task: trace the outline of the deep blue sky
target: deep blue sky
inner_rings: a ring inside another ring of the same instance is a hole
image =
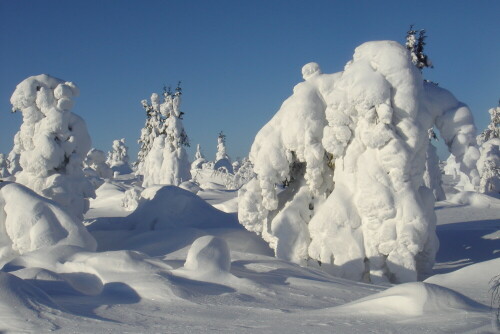
[[[273,115],[301,78],[300,71],[303,64],[312,61],[318,62],[326,73],[339,72],[352,55],[355,47],[366,41],[387,39],[403,42],[409,23],[426,29],[428,36],[426,50],[436,68],[424,70],[425,77],[437,82],[470,106],[475,116],[477,126],[481,131],[489,122],[487,110],[497,105],[500,94],[500,1],[434,1],[303,1],[253,0],[204,1],[54,0],[0,0],[0,152],[7,153],[12,149],[12,139],[21,122],[21,114],[11,114],[9,99],[17,84],[27,77],[46,73],[77,84],[81,91],[73,111],[85,119],[95,147],[109,151],[113,139],[126,138],[132,160],[136,159],[137,141],[145,119],[140,101],[161,90],[164,84],[175,86],[180,79],[184,90],[182,109],[185,113],[184,124],[194,149],[199,142],[207,158],[214,159],[217,133],[222,130],[227,136],[228,153],[234,158],[246,156],[256,133]]]

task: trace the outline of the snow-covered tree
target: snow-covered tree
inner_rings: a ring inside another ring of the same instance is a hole
[[[200,144],[197,144],[197,150],[195,154],[195,159],[191,165],[191,168],[192,170],[201,169],[203,168],[203,165],[207,163],[207,161],[201,151],[201,149]]]
[[[106,162],[111,168],[114,172],[119,172],[119,174],[128,174],[132,172],[132,170],[129,164],[128,148],[125,144],[125,138],[118,140],[114,140],[112,146],[112,151],[108,152],[108,154]]]
[[[491,120],[487,127],[477,138],[478,142],[480,145],[480,157],[478,161],[478,169],[481,176],[479,191],[483,193],[500,193],[500,106],[488,110]]]
[[[106,162],[106,156],[104,152],[93,147],[87,154],[83,164],[84,166],[84,173],[86,176],[94,186],[95,190],[104,183],[104,179],[109,179],[113,177],[113,171]]]
[[[231,161],[229,157],[226,152],[226,135],[224,135],[222,131],[221,131],[218,136],[217,140],[218,140],[216,156],[214,163],[214,170],[219,171],[223,171],[228,173],[233,174],[233,169]]]
[[[425,41],[426,37],[425,30],[414,30],[413,25],[410,25],[410,29],[407,33],[406,40],[406,47],[410,52],[412,63],[416,66],[421,70],[426,67],[433,67],[431,62],[429,58],[424,52]],[[418,37],[416,36],[418,31]]]
[[[182,91],[179,85],[175,92],[165,91],[163,95],[164,99],[163,103],[156,105],[153,101],[153,108],[160,110],[161,116],[164,121],[158,136],[154,139],[153,144],[148,153],[142,166],[141,171],[144,177],[143,186],[146,187],[156,184],[166,184],[177,185],[191,178],[190,169],[190,165],[185,147],[189,145],[189,140],[182,123],[182,117],[184,113],[180,111],[180,107]]]
[[[154,139],[163,134],[165,134],[165,118],[160,111],[160,98],[157,93],[153,93],[151,97],[151,104],[146,100],[142,100],[141,103],[146,113],[146,121],[141,133],[140,139],[138,141],[140,148],[138,153],[138,157],[136,162],[138,174],[142,174],[142,166],[146,157],[153,146]]]
[[[0,178],[5,178],[10,176],[11,175],[9,171],[8,170],[8,160],[3,153],[0,153]]]
[[[95,196],[94,189],[90,183],[84,176],[82,169],[82,162],[91,145],[90,138],[84,120],[70,111],[73,105],[73,97],[78,95],[79,91],[75,84],[46,75],[38,75],[26,79],[17,86],[10,100],[14,111],[21,111],[23,116],[23,122],[19,131],[16,135],[11,156],[19,160],[22,171],[15,173],[16,181],[27,186],[36,192],[57,202],[69,212],[80,218],[88,209],[89,203],[87,198]]]
[[[434,196],[437,201],[441,201],[446,199],[445,193],[442,187],[441,171],[439,167],[439,159],[436,147],[432,144],[432,140],[438,140],[437,135],[431,127],[428,131],[429,142],[427,147],[424,177],[424,185],[433,191]]]
[[[341,73],[323,74],[317,63],[309,63],[302,68],[304,81],[294,87],[292,96],[285,101],[275,116],[259,131],[251,148],[250,157],[257,177],[239,190],[239,220],[249,230],[261,234],[275,251],[276,256],[299,263],[321,267],[338,275],[357,280],[406,282],[411,281],[432,268],[439,243],[435,232],[434,196],[427,187],[422,186],[428,143],[427,130],[435,125],[446,143],[461,165],[461,171],[470,176],[472,184],[478,184],[479,180],[476,164],[478,153],[475,143],[475,129],[471,112],[448,91],[423,80],[420,72],[409,59],[407,50],[395,41],[367,42],[356,49],[353,58]]]

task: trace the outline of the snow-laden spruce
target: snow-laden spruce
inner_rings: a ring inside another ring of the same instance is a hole
[[[163,120],[163,129],[158,136],[154,138],[152,145],[143,162],[138,172],[144,176],[143,187],[148,187],[156,184],[177,185],[191,178],[190,169],[190,165],[185,147],[190,144],[182,123],[182,117],[183,113],[180,111],[181,95],[180,87],[179,86],[174,94],[167,92],[164,93],[164,100],[161,105],[157,94],[153,94],[152,99],[151,108],[159,111]]]
[[[11,175],[8,169],[8,160],[6,156],[2,153],[0,153],[0,178],[5,178],[10,176]]]
[[[123,138],[118,140],[114,140],[112,146],[112,150],[108,154],[106,162],[111,168],[114,172],[118,172],[120,174],[129,174],[133,172],[129,164],[128,148],[125,144],[125,138]]]
[[[217,171],[233,174],[233,168],[231,160],[226,152],[226,135],[221,131],[218,136],[217,141],[218,141],[217,146],[217,150],[215,159],[213,169]]]
[[[356,49],[352,61],[348,62],[343,72],[323,75],[317,63],[306,64],[302,70],[304,81],[295,86],[292,95],[283,104],[275,116],[258,133],[251,149],[250,156],[257,177],[239,191],[239,220],[247,229],[260,234],[275,251],[277,257],[303,264],[317,265],[340,276],[358,280],[406,282],[414,280],[432,267],[439,244],[435,232],[434,195],[424,185],[423,176],[429,139],[426,131],[436,125],[450,150],[457,158],[462,171],[471,177],[471,184],[478,184],[478,173],[475,166],[479,154],[475,144],[475,128],[471,112],[448,91],[423,80],[420,71],[412,63],[407,50],[398,43],[390,41],[367,42]]]
[[[88,197],[95,197],[93,188],[82,172],[82,162],[91,146],[91,141],[84,120],[70,111],[73,106],[72,98],[78,95],[79,91],[75,84],[46,75],[28,77],[17,86],[10,100],[14,111],[21,111],[23,116],[23,122],[19,131],[15,136],[13,150],[9,156],[12,163],[11,171],[18,170],[17,161],[22,169],[15,174],[16,181],[27,186],[36,192],[57,202],[69,212],[81,218],[89,206]]]
[[[477,164],[478,170],[481,176],[479,191],[483,193],[500,193],[500,106],[489,110],[491,120],[487,127],[477,138],[478,142],[480,145],[480,157]]]

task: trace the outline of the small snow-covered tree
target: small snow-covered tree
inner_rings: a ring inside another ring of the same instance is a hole
[[[79,91],[75,84],[46,75],[38,75],[26,79],[17,86],[10,100],[14,111],[21,111],[23,116],[23,123],[14,140],[13,156],[18,157],[22,171],[15,173],[16,181],[27,186],[36,192],[57,202],[69,212],[81,219],[89,206],[88,198],[95,196],[94,189],[90,183],[84,176],[82,169],[82,162],[91,145],[90,138],[84,120],[70,111],[73,105],[72,98],[78,95]]]
[[[425,170],[423,178],[424,180],[424,185],[429,188],[433,192],[434,196],[437,201],[441,201],[446,199],[445,193],[442,187],[441,171],[439,167],[439,159],[436,147],[432,144],[432,140],[438,140],[437,136],[432,127],[431,129],[428,130],[429,141],[426,154]]]
[[[427,187],[422,186],[428,143],[427,129],[436,126],[448,147],[457,159],[462,172],[470,177],[472,185],[478,184],[479,177],[476,167],[478,151],[475,145],[475,128],[470,110],[446,90],[423,80],[420,72],[408,58],[408,51],[398,43],[390,41],[367,42],[356,49],[352,59],[339,74],[323,74],[316,63],[306,64],[302,70],[304,81],[295,86],[291,95],[276,114],[257,134],[249,156],[257,176],[239,190],[238,211],[239,221],[249,230],[260,234],[274,250],[277,257],[312,266],[318,266],[337,275],[357,280],[405,282],[414,281],[432,268],[438,247],[433,195]]]
[[[407,33],[406,40],[406,47],[410,52],[412,63],[416,66],[422,71],[423,68],[428,67],[433,67],[431,62],[429,58],[424,52],[425,41],[426,37],[425,30],[414,30],[413,25],[410,25],[410,29]],[[418,31],[418,36],[416,35]]]
[[[111,168],[114,172],[118,172],[121,174],[128,174],[132,172],[132,170],[129,164],[128,148],[125,144],[125,138],[118,140],[114,140],[112,146],[112,151],[108,152],[108,154],[106,162]]]
[[[201,169],[203,168],[203,165],[207,163],[207,161],[201,151],[201,149],[200,144],[197,144],[197,150],[195,154],[195,159],[191,165],[191,168],[192,170]]]
[[[217,140],[218,140],[216,156],[214,163],[214,170],[219,171],[227,172],[228,173],[233,174],[233,168],[229,157],[226,152],[226,135],[221,131],[218,136]]]
[[[490,115],[490,122],[487,127],[477,138],[478,144],[481,145],[491,139],[496,138],[500,138],[500,102],[498,107],[489,109],[488,111]]]
[[[86,176],[94,186],[95,190],[104,183],[104,179],[109,179],[113,177],[113,171],[106,162],[106,156],[104,152],[93,147],[88,153],[84,161],[84,173]]]
[[[9,164],[8,160],[4,154],[2,153],[0,153],[0,177],[3,178],[9,177],[11,175],[9,171],[8,170],[8,164]]]
[[[182,91],[179,83],[174,94],[169,91],[165,91],[163,103],[152,107],[159,109],[163,120],[163,126],[161,126],[159,134],[154,140],[152,146],[145,159],[142,168],[142,173],[144,177],[143,186],[146,187],[156,184],[166,184],[177,185],[191,178],[190,169],[190,165],[185,148],[189,146],[189,140],[182,123],[183,112],[181,112],[180,107]]]

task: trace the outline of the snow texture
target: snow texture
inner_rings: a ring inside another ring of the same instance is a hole
[[[436,218],[433,210],[434,198],[431,191],[424,185],[425,156],[428,146],[427,129],[436,126],[451,152],[457,157],[461,171],[470,176],[471,184],[478,185],[479,176],[475,166],[479,153],[475,145],[475,128],[470,110],[446,90],[423,80],[419,70],[413,65],[405,48],[396,42],[388,41],[367,42],[356,49],[353,58],[341,73],[323,74],[316,63],[306,64],[302,70],[304,81],[295,86],[292,95],[282,105],[279,111],[258,133],[251,149],[250,156],[257,177],[239,191],[239,220],[249,230],[261,234],[279,257],[299,263],[320,264],[323,269],[344,277],[356,280],[405,282],[414,281],[432,268],[438,247],[435,231]]]
[[[68,214],[56,203],[40,196],[24,186],[16,183],[8,182],[1,182],[0,187],[0,265],[14,256],[22,254],[41,248],[57,245],[74,245],[92,251],[96,249],[96,241],[87,231],[81,222],[72,215]]]
[[[41,195],[54,200],[67,210],[76,216],[81,218],[88,209],[88,198],[95,197],[94,190],[91,184],[84,176],[82,169],[82,162],[91,147],[91,142],[85,123],[81,118],[70,111],[73,105],[73,97],[78,96],[79,90],[72,82],[68,82],[45,75],[31,76],[18,84],[10,100],[14,111],[21,110],[23,117],[23,122],[19,131],[15,136],[13,149],[10,155],[12,163],[11,172],[18,170],[17,160],[22,170],[15,173],[16,181],[25,185]]]

